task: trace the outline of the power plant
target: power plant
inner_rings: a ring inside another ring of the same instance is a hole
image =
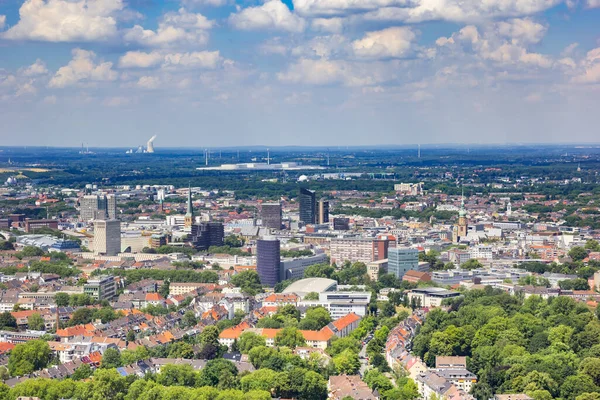
[[[157,135],[153,135],[148,141],[146,145],[146,148],[144,150],[143,146],[139,146],[135,152],[134,152],[133,148],[126,151],[126,154],[130,154],[137,153],[135,154],[148,153],[153,153],[155,152],[153,143],[154,141],[157,137]]]
[[[148,140],[147,145],[146,152],[149,153],[154,153],[154,148],[153,143],[157,136],[158,135],[154,135]]]

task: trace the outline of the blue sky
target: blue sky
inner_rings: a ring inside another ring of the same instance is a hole
[[[291,0],[238,0],[0,0],[0,135],[3,145],[107,146],[134,147],[156,134],[156,146],[309,145],[413,144],[418,143],[598,142],[600,83],[600,0]]]

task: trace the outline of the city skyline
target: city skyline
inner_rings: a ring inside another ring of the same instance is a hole
[[[28,0],[0,4],[0,95],[3,144],[12,145],[73,146],[84,141],[94,147],[137,147],[158,134],[157,148],[186,146],[213,147],[235,144],[244,146],[268,143],[273,146],[319,143],[325,145],[359,145],[414,142],[417,135],[420,143],[593,142],[600,117],[594,112],[600,79],[599,8],[598,0],[556,1],[465,2],[420,0],[408,3],[397,1],[285,1],[247,2],[190,0],[153,2],[112,0]]]

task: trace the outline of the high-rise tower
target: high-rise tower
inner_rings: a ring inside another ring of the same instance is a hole
[[[316,224],[316,218],[317,208],[316,203],[315,192],[304,188],[300,188],[299,197],[299,220],[307,224]]]
[[[190,185],[188,190],[187,209],[185,216],[184,223],[185,228],[191,228],[192,225],[194,221],[192,198],[191,185]]]

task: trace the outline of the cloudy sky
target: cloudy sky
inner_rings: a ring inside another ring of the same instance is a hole
[[[600,0],[236,0],[24,0],[0,0],[0,145],[110,146],[129,147],[144,143],[151,135],[158,135],[155,146],[314,145],[407,144],[417,143],[600,142]]]

